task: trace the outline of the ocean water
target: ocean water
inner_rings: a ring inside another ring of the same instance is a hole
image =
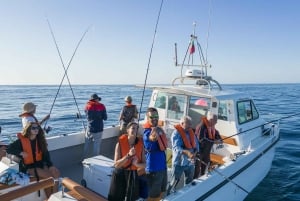
[[[106,127],[118,125],[118,119],[119,113],[124,103],[124,97],[130,94],[133,98],[133,102],[141,109],[141,118],[142,120],[149,101],[151,90],[146,90],[143,100],[143,104],[141,105],[143,90],[144,89],[129,85],[74,85],[70,88],[68,85],[64,86],[58,91],[58,86],[37,85],[17,86],[6,86],[2,85],[0,88],[0,125],[2,129],[1,135],[2,139],[9,141],[13,136],[22,129],[21,124],[21,120],[18,116],[22,110],[22,105],[26,102],[31,101],[38,105],[36,116],[40,119],[51,112],[51,118],[47,123],[52,129],[47,135],[58,135],[67,133],[76,132],[83,130],[86,123],[83,108],[92,93],[96,93],[102,98],[102,102],[106,107],[108,115],[108,119],[105,123]],[[239,90],[248,93],[254,98],[257,107],[262,115],[269,119],[281,119],[281,138],[276,148],[275,157],[273,161],[271,169],[267,176],[247,197],[245,201],[300,201],[300,112],[299,108],[300,102],[300,84],[245,84],[243,85],[223,85],[223,88],[227,88]]]

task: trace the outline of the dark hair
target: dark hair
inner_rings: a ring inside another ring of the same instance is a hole
[[[36,124],[39,128],[39,129],[38,133],[36,137],[38,145],[38,147],[44,154],[47,150],[47,144],[44,131],[41,126],[38,123],[34,122],[30,122],[32,123],[28,123],[23,130],[22,135],[25,137],[29,138],[29,137],[31,133],[31,128],[33,124]]]
[[[147,113],[150,112],[158,112],[156,108],[152,107],[150,107],[147,109]]]

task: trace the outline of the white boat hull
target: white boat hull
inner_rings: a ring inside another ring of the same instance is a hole
[[[174,201],[179,200],[192,201],[196,200],[215,201],[223,199],[233,201],[239,201],[244,200],[251,191],[260,183],[270,170],[275,151],[275,145],[279,139],[278,135],[276,136],[270,136],[270,139],[266,143],[261,145],[254,151],[250,151],[233,162],[226,167],[221,167],[210,173],[201,177],[195,181],[194,185],[189,184],[176,192],[165,198],[164,201],[170,200]]]

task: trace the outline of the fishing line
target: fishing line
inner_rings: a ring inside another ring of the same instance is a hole
[[[142,98],[140,106],[140,111],[138,115],[138,123],[140,120],[140,116],[142,109],[144,97],[145,91],[147,80],[149,70],[150,66],[150,63],[152,55],[152,51],[153,49],[156,36],[158,24],[159,22],[161,12],[163,4],[163,2],[164,0],[161,1],[161,2],[159,11],[155,27],[155,29],[154,33],[151,47],[150,52],[147,68],[146,74],[144,82],[143,90],[142,94]]]
[[[207,60],[208,55],[207,57],[208,54],[208,42],[210,34],[211,20],[211,6],[212,8],[211,4],[211,0],[209,0],[209,13],[208,28],[207,36],[206,51],[206,56],[205,61],[206,59],[205,64],[205,65],[208,63]]]
[[[224,140],[230,138],[234,136],[239,135],[252,130],[260,127],[271,123],[280,121],[281,120],[286,119],[291,117],[300,115],[300,113],[296,113],[285,117],[280,118],[270,121],[267,122],[258,126],[254,127],[250,129],[248,129],[244,131],[242,131],[233,135],[227,137],[221,140]]]
[[[225,179],[233,184],[248,194],[249,194],[249,192],[241,186],[222,173],[215,168],[215,169],[212,170],[214,171],[224,178]],[[195,157],[196,160],[203,164],[204,164],[208,169],[209,165],[197,157]],[[198,142],[200,147],[200,141],[196,136],[196,138]]]
[[[239,188],[248,194],[251,192],[249,192],[244,188],[225,175],[219,171],[215,168],[216,169],[212,169],[212,171],[215,171],[217,173],[225,179],[233,184],[237,187]],[[198,158],[195,159],[197,160],[201,163],[208,167],[208,164]]]
[[[79,118],[83,119],[82,118],[82,115],[81,115],[75,95],[71,84],[69,78],[67,74],[67,72],[71,64],[79,46],[84,38],[90,27],[90,26],[87,28],[78,42],[76,47],[68,64],[66,69],[65,67],[60,50],[59,49],[56,39],[54,35],[53,30],[50,23],[48,19],[47,20],[48,26],[49,28],[58,53],[62,66],[64,70],[64,74],[61,81],[58,89],[51,107],[49,114],[51,114],[52,111],[56,100],[60,90],[65,77],[66,77],[71,91],[79,114]],[[84,128],[85,131],[86,129],[85,125],[82,119],[82,124]],[[45,126],[46,128],[47,121],[45,122]]]

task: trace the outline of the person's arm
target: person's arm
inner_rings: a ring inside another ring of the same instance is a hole
[[[53,164],[51,160],[51,159],[48,149],[47,151],[43,153],[43,159],[42,159],[45,165],[46,164],[48,167],[49,168],[53,166]]]
[[[206,128],[203,123],[200,128],[199,137],[200,143],[202,139],[203,140],[205,136],[205,132]]]
[[[143,140],[145,149],[151,151],[151,150],[153,143],[156,143],[156,141],[152,141],[150,140],[150,136],[152,129],[145,129],[143,136]]]
[[[136,118],[137,120],[138,116],[138,110],[136,105],[135,104],[135,109],[134,118]]]
[[[21,157],[22,157],[23,148],[22,147],[21,141],[18,138],[17,140],[8,145],[7,149],[6,150],[7,153],[10,154],[15,155]]]
[[[103,105],[104,108],[102,114],[103,112],[103,120],[107,120],[107,112],[105,106]]]
[[[120,113],[119,117],[119,121],[122,121],[123,119],[123,115],[124,107],[123,107]]]
[[[174,130],[171,136],[171,140],[172,146],[173,151],[178,152],[176,153],[181,154],[183,153],[182,142],[181,138],[179,134],[176,130]]]
[[[116,168],[120,168],[129,160],[134,156],[133,149],[135,148],[131,148],[129,152],[124,156],[122,158],[121,154],[120,145],[121,144],[117,143],[115,148],[114,165]]]
[[[222,144],[223,142],[223,141],[218,130],[216,130],[216,137],[215,135],[216,141],[213,143],[218,144]]]
[[[50,118],[50,114],[46,115],[39,123],[40,125],[44,123],[44,122]]]

